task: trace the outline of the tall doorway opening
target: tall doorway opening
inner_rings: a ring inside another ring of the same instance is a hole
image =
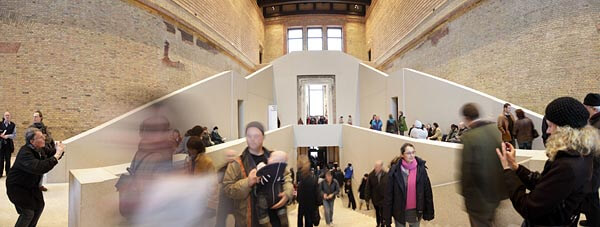
[[[392,97],[391,100],[391,109],[390,111],[394,118],[395,119],[399,118],[398,117],[399,112],[398,101],[398,97]]]
[[[316,168],[318,165],[321,169],[326,168],[336,167],[339,163],[340,158],[339,151],[339,147],[335,146],[330,147],[298,147],[297,152],[298,156],[303,155],[308,155],[309,159],[311,162],[311,168],[317,169]]]
[[[298,119],[300,119],[307,124],[336,124],[335,91],[335,75],[322,75],[314,76],[310,76],[298,76],[297,85],[298,83]]]

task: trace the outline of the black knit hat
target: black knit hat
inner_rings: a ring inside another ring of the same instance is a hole
[[[264,136],[264,127],[260,122],[255,121],[251,122],[246,126],[246,133],[248,129],[253,127],[256,128],[261,131],[261,132]]]
[[[579,129],[584,127],[588,123],[589,113],[581,102],[571,97],[562,97],[556,99],[547,105],[545,112],[545,118],[558,126],[569,126],[573,128]]]
[[[600,94],[596,93],[588,93],[584,99],[584,100],[583,104],[589,106],[600,106]]]

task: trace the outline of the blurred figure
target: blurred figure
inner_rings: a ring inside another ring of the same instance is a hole
[[[192,158],[191,167],[191,174],[193,175],[208,176],[212,178],[215,177],[216,171],[212,159],[206,155],[206,149],[203,142],[201,138],[196,136],[192,136],[189,140],[187,144],[188,149]],[[216,215],[216,211],[218,203],[218,186],[213,186],[209,191],[208,199],[206,208],[205,213],[205,218],[213,217]],[[212,180],[216,182],[216,179]]]
[[[582,213],[584,213],[586,217],[586,220],[580,222],[580,225],[585,226],[600,226],[600,201],[598,192],[600,187],[600,156],[596,155],[594,158],[593,166],[592,185],[592,193],[588,194],[585,199],[582,205]],[[584,99],[584,104],[590,115],[589,124],[594,127],[600,131],[600,94],[594,93],[588,93]]]
[[[334,178],[335,179],[339,182],[345,182],[345,178],[344,173],[341,171],[340,167],[334,167],[332,171],[332,174]],[[343,192],[342,194],[340,191],[339,196],[343,197]]]
[[[189,154],[188,147],[187,149],[187,144],[191,136],[200,136],[202,135],[203,127],[199,125],[197,125],[185,132],[181,143],[179,145],[175,150],[175,154]]]
[[[427,131],[423,129],[423,127],[422,123],[418,120],[416,120],[414,124],[414,128],[410,130],[409,134],[411,138],[420,139],[427,139],[428,135]]]
[[[433,123],[434,128],[431,130],[433,134],[427,139],[431,140],[435,140],[440,141],[442,140],[442,132],[437,123]]]
[[[371,124],[371,128],[378,131],[381,131],[383,126],[380,117],[375,115],[374,119]]]
[[[11,166],[11,156],[14,151],[14,140],[16,136],[16,124],[11,121],[11,115],[9,112],[5,112],[3,116],[2,122],[0,124],[0,177],[4,176],[3,175],[3,171],[5,171],[7,176]]]
[[[129,174],[122,174],[115,186],[119,192],[119,206],[121,215],[130,220],[138,210],[141,203],[141,195],[150,187],[154,180],[163,175],[169,174],[173,169],[173,142],[170,138],[171,134],[170,124],[167,118],[163,116],[157,115],[145,119],[141,124],[139,134],[141,138],[136,152],[129,168],[127,168]]]
[[[45,141],[46,145],[42,148],[42,152],[40,153],[43,158],[52,156],[56,151],[55,145],[55,141],[54,141],[52,136],[46,125],[43,122],[43,116],[42,112],[38,110],[33,113],[33,124],[28,127],[32,128],[36,128],[40,130],[44,135],[45,137]],[[45,191],[49,190],[47,188],[43,186],[43,183],[47,177],[47,174],[44,174],[42,178],[39,183],[40,190]]]
[[[500,159],[504,170],[503,178],[506,184],[513,206],[520,215],[525,219],[522,226],[576,226],[579,218],[581,204],[584,200],[585,196],[592,192],[590,182],[592,174],[594,155],[598,155],[600,151],[600,137],[598,130],[588,125],[589,114],[582,103],[571,97],[561,97],[553,101],[546,107],[545,114],[548,125],[548,131],[551,135],[548,139],[546,152],[548,159],[541,174],[537,172],[532,172],[524,166],[517,164],[516,157],[516,151],[512,145],[507,143],[503,144],[501,149],[497,149],[497,155]]]
[[[252,193],[252,189],[258,182],[257,171],[256,167],[261,163],[267,163],[272,152],[263,147],[264,135],[264,126],[258,122],[251,122],[246,127],[246,139],[248,146],[241,155],[228,165],[223,181],[224,189],[225,194],[234,200],[235,208],[234,214],[237,227],[249,226],[256,227],[260,226],[258,222],[257,209],[257,200],[256,195]],[[283,192],[278,195],[280,199],[269,211],[270,224],[273,226],[281,226],[278,216],[275,210],[285,206],[287,202],[293,198],[293,187],[290,174],[287,170],[285,176],[285,183],[283,183]]]
[[[375,113],[372,117],[372,118],[369,122],[370,129],[373,129],[372,124],[373,126],[373,121],[375,121],[376,117]]]
[[[408,129],[406,122],[406,118],[401,110],[400,112],[399,110],[398,118],[397,122],[399,135],[405,136],[404,135],[405,131],[409,130]]]
[[[497,126],[499,130],[501,133],[502,139],[504,142],[508,142],[514,145],[515,145],[515,139],[513,135],[515,119],[511,112],[511,106],[509,103],[505,103],[503,107],[503,111],[499,116],[497,122]]]
[[[507,199],[508,196],[502,175],[502,167],[495,153],[495,149],[499,148],[502,144],[501,135],[496,125],[492,122],[486,121],[479,119],[479,111],[476,105],[472,103],[468,103],[462,107],[461,112],[463,118],[469,130],[462,135],[463,148],[460,167],[461,193],[465,199],[465,203],[471,226],[496,226],[495,219],[495,212],[501,201]]]
[[[427,124],[425,128],[425,129],[427,133],[427,137],[431,137],[434,133],[432,128],[430,124]]]
[[[375,163],[374,168],[368,176],[365,189],[366,198],[372,201],[376,212],[376,222],[377,226],[384,227],[383,211],[384,199],[387,187],[388,181],[388,174],[383,169],[383,161],[379,160]]]
[[[366,194],[367,181],[369,174],[365,173],[363,177],[359,186],[359,200],[360,198],[359,205],[359,210],[363,210],[362,209],[363,204],[367,204],[366,205],[367,210],[370,210],[369,205],[369,200],[367,195]]]
[[[353,176],[353,168],[351,163],[348,163],[346,168],[344,170],[344,179],[345,181],[352,180]]]
[[[302,119],[303,118],[299,118],[297,124],[300,125],[304,125],[304,123]]]
[[[338,124],[339,123],[340,124],[344,124],[344,120],[343,116],[340,116]]]
[[[434,220],[434,207],[432,190],[427,171],[426,162],[420,158],[416,156],[416,150],[412,144],[406,143],[401,148],[401,159],[391,167],[388,176],[388,180],[383,203],[383,220],[387,226],[391,226],[391,217],[394,217],[395,225],[399,227],[406,226],[406,222],[410,227],[419,227],[421,219],[428,221]]]
[[[386,123],[386,132],[390,133],[397,134],[398,127],[396,121],[391,113],[390,115],[389,113],[389,118]]]
[[[534,131],[535,129],[532,120],[526,117],[524,111],[518,108],[515,112],[518,119],[514,125],[514,130],[513,134],[514,134],[517,140],[518,146],[519,144],[519,149],[530,150],[532,149],[532,142],[534,138]]]
[[[236,152],[232,150],[227,150],[223,153],[225,153],[226,164],[218,170],[217,177],[218,175],[219,191],[219,201],[217,213],[217,218],[215,227],[225,227],[228,214],[234,215],[234,204],[232,199],[226,195],[224,191],[223,180],[228,164],[234,162],[237,157]]]
[[[352,182],[353,181],[349,180],[345,182],[344,190],[348,197],[349,202],[347,207],[356,210],[356,203],[355,198],[353,193]]]
[[[352,116],[350,115],[348,115],[348,123],[349,125],[353,125]]]
[[[180,131],[177,129],[173,129],[172,134],[172,139],[176,148],[177,147],[181,144],[182,141],[182,137]]]
[[[224,138],[220,135],[218,131],[218,127],[216,125],[213,129],[213,130],[210,135],[211,140],[216,144],[226,143],[225,142],[225,138]]]
[[[459,141],[458,136],[458,132],[459,130],[457,125],[453,124],[452,124],[449,132],[445,139],[445,142],[454,142]]]
[[[19,216],[15,225],[17,227],[36,226],[44,208],[45,204],[42,192],[39,187],[39,183],[43,175],[53,169],[61,158],[64,151],[64,145],[61,143],[56,144],[56,152],[45,157],[41,155],[43,147],[46,145],[46,138],[40,130],[35,128],[29,128],[25,134],[25,140],[26,144],[21,147],[17,155],[14,165],[7,176],[6,183],[6,189],[9,200],[14,204]]]
[[[321,195],[323,198],[324,211],[325,215],[325,219],[327,226],[331,226],[332,222],[334,203],[336,195],[339,193],[340,189],[339,183],[333,177],[331,172],[327,171],[325,174],[325,180],[320,183],[320,187]]]
[[[316,215],[319,215],[318,207],[323,203],[323,198],[320,191],[318,181],[314,174],[310,172],[310,162],[307,155],[302,155],[298,157],[298,201],[298,214],[297,221],[298,219],[297,227],[311,227],[316,224],[314,219]]]
[[[203,127],[201,137],[203,142],[205,146],[205,147],[209,147],[214,145],[214,144],[211,140],[210,133],[209,135],[208,129],[207,127]]]

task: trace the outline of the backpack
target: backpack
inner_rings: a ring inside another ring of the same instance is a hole
[[[119,211],[122,216],[128,218],[134,214],[138,207],[141,202],[141,191],[135,182],[135,173],[145,158],[151,155],[153,153],[149,153],[140,159],[135,166],[133,164],[129,167],[127,169],[128,174],[121,174],[115,186],[119,194]]]

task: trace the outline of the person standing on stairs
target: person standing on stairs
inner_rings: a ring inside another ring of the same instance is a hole
[[[11,115],[9,112],[5,112],[3,116],[2,122],[0,124],[0,177],[4,176],[3,175],[3,171],[5,171],[7,176],[11,166],[11,156],[14,151],[14,140],[16,136],[16,124],[11,121]]]
[[[407,222],[410,227],[418,227],[422,219],[427,221],[434,220],[434,209],[432,189],[426,166],[424,160],[416,156],[416,151],[414,146],[409,143],[405,143],[401,148],[401,159],[392,166],[388,174],[388,180],[383,203],[383,214],[384,226],[391,227],[391,217],[394,217],[395,227],[405,227]]]
[[[325,180],[320,183],[320,189],[321,195],[323,199],[323,203],[325,215],[325,219],[327,226],[332,226],[332,221],[335,197],[340,192],[340,187],[337,180],[333,179],[332,173],[328,170],[325,174]]]
[[[344,190],[345,192],[348,196],[349,203],[348,204],[348,208],[353,208],[351,209],[356,210],[356,203],[355,198],[353,192],[352,185],[352,181],[347,181],[346,180]]]
[[[368,211],[369,209],[369,202],[368,198],[366,194],[367,181],[369,174],[366,173],[363,177],[360,185],[358,191],[359,189],[359,200],[360,198],[359,205],[359,210],[362,210],[362,205],[365,204]]]
[[[383,218],[383,206],[385,195],[385,191],[387,186],[388,180],[388,174],[383,169],[383,161],[379,160],[375,162],[374,170],[368,175],[365,190],[366,198],[372,200],[376,213],[376,221],[378,227],[384,227]]]

